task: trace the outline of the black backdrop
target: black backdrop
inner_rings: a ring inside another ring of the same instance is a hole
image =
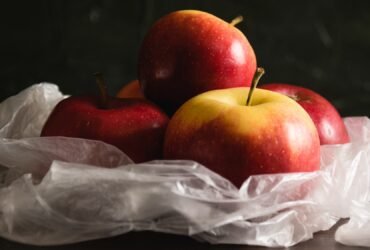
[[[335,104],[343,116],[358,115],[370,115],[370,78],[368,61],[370,57],[370,1],[323,0],[319,1],[269,0],[247,0],[243,1],[231,0],[178,0],[150,0],[122,1],[117,0],[37,1],[7,1],[1,5],[1,34],[0,101],[32,84],[44,81],[56,83],[65,94],[80,94],[93,91],[95,84],[92,74],[97,71],[103,72],[110,87],[110,93],[114,94],[120,87],[136,77],[137,54],[145,33],[154,21],[165,14],[178,9],[198,9],[210,12],[226,20],[230,20],[240,14],[245,17],[245,21],[237,26],[245,33],[255,50],[259,65],[264,67],[267,72],[260,82],[284,82],[298,84],[312,89],[320,93]]]

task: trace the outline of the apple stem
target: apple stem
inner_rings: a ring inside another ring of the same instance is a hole
[[[96,78],[96,82],[98,86],[100,94],[100,102],[101,108],[106,109],[107,109],[108,105],[107,101],[108,99],[108,94],[107,89],[103,76],[103,74],[99,72],[98,72],[94,74]]]
[[[243,21],[243,16],[240,15],[238,16],[231,21],[230,24],[230,25],[234,26],[238,24]]]
[[[262,76],[265,72],[264,68],[258,67],[254,75],[251,86],[249,90],[249,91],[246,103],[247,106],[250,106],[252,101],[252,96],[255,89],[256,88],[259,81]]]

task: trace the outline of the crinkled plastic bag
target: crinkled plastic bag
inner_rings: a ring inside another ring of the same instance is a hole
[[[269,247],[290,246],[311,238],[315,232],[329,229],[341,218],[351,217],[349,222],[339,228],[336,234],[336,240],[345,244],[369,246],[370,210],[369,200],[370,180],[369,160],[370,152],[370,120],[365,117],[346,118],[345,122],[353,143],[342,145],[322,146],[321,172],[251,176],[239,190],[227,180],[201,165],[191,161],[171,161],[159,160],[135,165],[124,153],[113,146],[97,141],[59,137],[39,137],[42,126],[55,104],[63,98],[56,85],[48,84],[35,85],[0,103],[0,236],[15,241],[36,245],[57,245],[113,236],[136,230],[148,230],[185,235],[215,244],[223,243],[260,245]]]
[[[39,136],[43,125],[48,117],[50,112],[58,102],[64,98],[62,94],[59,90],[57,85],[45,83],[34,85],[28,88],[16,95],[9,98],[0,104],[0,137],[5,138],[12,138],[17,139],[27,137]]]

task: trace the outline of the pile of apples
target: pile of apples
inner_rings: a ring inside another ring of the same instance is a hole
[[[256,57],[253,49],[246,37],[235,26],[242,18],[236,18],[230,24],[208,13],[194,10],[183,10],[170,13],[157,21],[149,30],[141,46],[138,67],[138,79],[125,86],[115,97],[108,97],[101,75],[97,75],[97,81],[101,89],[101,96],[68,97],[57,105],[44,126],[41,136],[66,136],[100,140],[118,147],[137,163],[157,159],[183,159],[197,161],[223,176],[239,187],[250,175],[259,174],[315,171],[319,169],[320,161],[320,144],[340,144],[349,142],[347,131],[339,114],[332,104],[317,93],[302,87],[286,84],[266,84],[260,88],[256,88],[256,84],[264,72],[263,68],[257,68]]]

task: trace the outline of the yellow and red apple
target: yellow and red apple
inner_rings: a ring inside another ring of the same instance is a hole
[[[277,92],[285,95],[295,100],[305,109],[312,119],[318,131],[321,145],[330,144],[342,144],[350,142],[349,136],[343,121],[339,113],[334,106],[327,99],[315,92],[309,89],[291,84],[277,83],[271,83],[260,86],[262,88]]]
[[[169,14],[159,19],[149,30],[141,46],[138,61],[138,79],[141,85],[145,97],[157,104],[169,114],[173,113],[180,105],[193,96],[209,90],[246,86],[250,86],[256,67],[256,58],[253,49],[244,34],[234,26],[237,21],[230,23],[224,21],[215,16],[205,12],[194,10],[181,10]]]
[[[165,137],[164,148],[164,157],[168,159],[185,159],[197,161],[212,170],[233,182],[236,186],[240,186],[250,175],[263,174],[314,171],[319,169],[320,159],[320,144],[318,134],[312,119],[300,105],[288,97],[268,90],[255,89],[251,102],[247,105],[247,96],[250,89],[246,87],[239,87],[205,92],[187,101],[174,115],[169,122]]]

